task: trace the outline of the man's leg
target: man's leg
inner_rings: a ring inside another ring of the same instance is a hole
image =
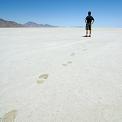
[[[86,28],[86,36],[88,36],[88,30]]]
[[[87,36],[90,37],[91,37],[91,24],[88,24],[88,29]]]
[[[89,31],[89,35],[91,38],[91,28]]]
[[[86,33],[85,37],[89,36],[88,35],[88,24],[86,24]]]

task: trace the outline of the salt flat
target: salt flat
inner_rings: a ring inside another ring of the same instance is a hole
[[[122,29],[117,28],[105,29],[94,29],[92,37],[88,38],[82,37],[85,33],[84,29],[76,28],[16,28],[11,29],[0,29],[0,122],[122,122]]]

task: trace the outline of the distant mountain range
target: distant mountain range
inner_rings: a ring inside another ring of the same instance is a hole
[[[40,24],[33,22],[28,22],[24,24],[21,24],[13,21],[3,20],[5,19],[0,19],[0,28],[9,28],[16,27],[14,28],[19,27],[58,27],[56,26],[55,26],[47,24]]]
[[[28,22],[22,25],[25,27],[57,27],[52,25],[46,24],[40,24],[33,22]]]

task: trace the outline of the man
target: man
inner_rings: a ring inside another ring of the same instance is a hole
[[[91,16],[91,12],[89,10],[88,15],[85,20],[86,26],[86,33],[85,37],[91,37],[91,26],[94,22],[94,18]]]

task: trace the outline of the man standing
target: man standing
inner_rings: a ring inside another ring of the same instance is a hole
[[[85,37],[91,37],[91,26],[94,22],[94,18],[91,16],[91,12],[89,10],[88,15],[85,20],[86,26],[86,33]]]

